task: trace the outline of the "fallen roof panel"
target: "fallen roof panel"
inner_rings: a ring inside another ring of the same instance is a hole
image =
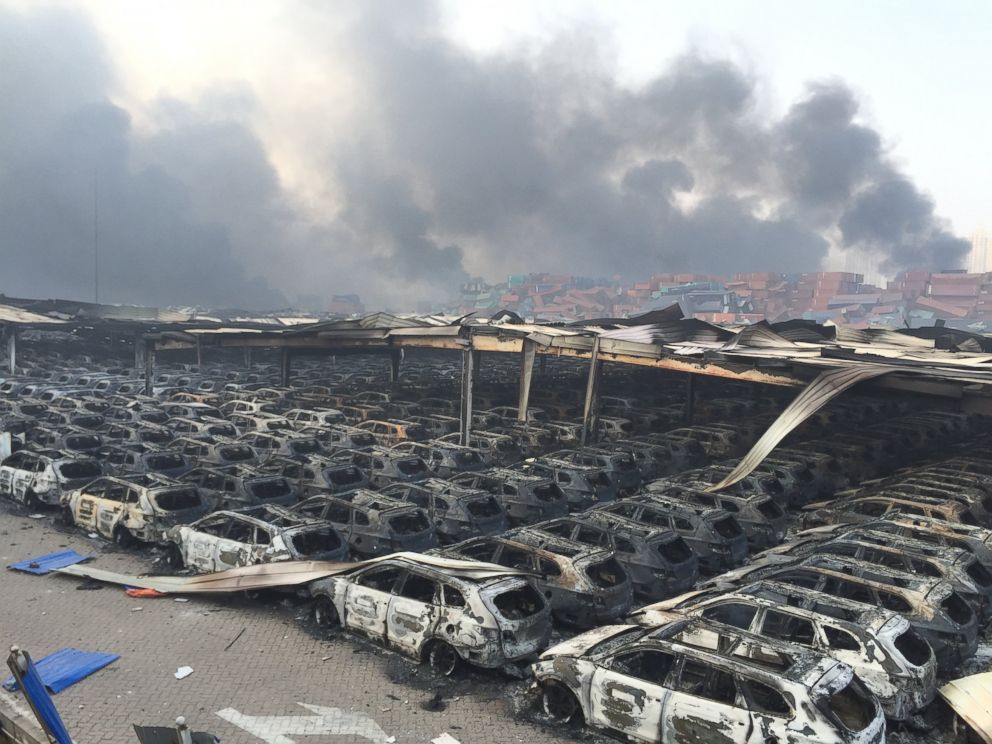
[[[86,565],[74,565],[58,569],[59,573],[88,578],[102,582],[154,590],[168,594],[205,593],[226,593],[302,585],[321,579],[350,572],[388,559],[399,559],[449,572],[455,575],[478,579],[526,575],[524,572],[490,563],[442,558],[409,552],[400,552],[378,558],[358,562],[284,561],[236,568],[214,573],[188,576],[133,576],[104,570]]]

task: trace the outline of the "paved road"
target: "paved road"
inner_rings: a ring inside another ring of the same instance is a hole
[[[76,742],[135,742],[131,724],[168,725],[179,715],[185,715],[195,729],[212,732],[226,742],[270,742],[274,744],[346,744],[371,741],[426,742],[446,732],[464,744],[562,741],[562,734],[540,724],[526,709],[525,683],[492,674],[470,673],[457,680],[435,680],[428,669],[346,634],[329,639],[319,638],[308,620],[305,606],[285,598],[254,602],[239,596],[177,602],[173,598],[139,599],[128,597],[120,587],[104,586],[97,590],[80,590],[81,580],[57,575],[35,576],[2,569],[0,573],[0,640],[5,648],[17,643],[38,658],[64,647],[121,654],[119,661],[54,697]],[[33,519],[5,504],[0,507],[0,558],[2,565],[66,547],[95,556],[99,567],[130,573],[149,572],[150,560],[141,554],[119,552],[102,541],[64,531],[50,519]],[[178,666],[191,665],[194,674],[180,681],[173,676]],[[585,732],[569,732],[568,739],[592,739]],[[244,630],[229,651],[224,649]]]

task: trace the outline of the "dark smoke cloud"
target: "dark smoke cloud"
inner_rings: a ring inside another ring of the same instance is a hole
[[[18,71],[0,76],[5,113],[0,122],[0,250],[6,262],[0,290],[28,294],[86,296],[92,277],[92,193],[95,173],[101,196],[101,280],[107,299],[152,303],[197,303],[265,307],[306,299],[321,302],[334,292],[359,291],[370,305],[408,309],[416,299],[448,299],[471,274],[491,277],[531,270],[637,277],[668,269],[707,272],[817,270],[830,249],[871,252],[885,269],[955,267],[968,249],[936,214],[933,202],[894,165],[878,132],[859,119],[859,102],[842,83],[817,83],[778,120],[761,107],[754,76],[727,61],[687,53],[637,90],[618,86],[607,51],[596,35],[580,28],[539,46],[524,46],[488,56],[474,55],[444,38],[435,4],[405,0],[399,3],[342,3],[296,6],[293,32],[307,55],[348,78],[354,98],[323,134],[310,126],[277,134],[305,142],[307,159],[337,201],[324,215],[305,208],[280,179],[252,122],[269,106],[290,100],[299,121],[318,121],[327,113],[311,97],[294,99],[292,81],[267,96],[236,82],[207,90],[194,100],[164,99],[150,103],[154,132],[138,133],[127,112],[114,105],[115,73],[86,19],[58,11],[21,15],[0,11],[0,69]]]
[[[245,246],[233,244],[231,230],[223,222],[200,219],[235,201],[254,208],[272,197],[271,168],[252,133],[233,128],[210,140],[196,123],[186,122],[146,143],[134,132],[129,113],[109,101],[115,78],[92,29],[78,14],[48,10],[25,17],[0,9],[0,96],[5,111],[0,123],[0,251],[3,260],[0,289],[8,294],[92,299],[94,288],[94,222],[99,226],[100,299],[113,302],[269,307],[284,304],[284,298],[261,278],[246,276],[238,256]],[[223,166],[225,183],[212,182],[213,191],[192,188],[211,166]],[[142,149],[170,154],[163,168],[144,160]],[[249,194],[230,194],[233,185],[254,191]],[[176,172],[197,177],[185,181]],[[204,168],[193,157],[209,161]]]

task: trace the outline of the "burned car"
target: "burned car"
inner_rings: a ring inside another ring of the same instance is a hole
[[[365,635],[418,660],[426,660],[437,674],[451,675],[461,660],[478,667],[496,668],[533,657],[548,645],[551,634],[550,610],[544,598],[519,572],[465,561],[400,555],[374,562],[350,572],[314,582],[308,589],[314,599],[316,623],[325,628],[342,627]]]
[[[825,598],[803,588],[770,582],[757,582],[734,593],[712,594],[697,592],[644,607],[632,614],[630,619],[648,627],[663,625],[680,616],[698,617],[709,623],[726,627],[730,633],[737,629],[795,644],[829,656],[852,667],[871,692],[878,698],[887,718],[904,721],[931,703],[936,695],[936,659],[928,643],[911,629],[909,621],[900,614],[880,608],[867,608],[862,604],[836,597]],[[807,608],[795,606],[805,600],[813,603]]]
[[[554,458],[580,465],[603,469],[609,476],[612,482],[616,484],[618,495],[628,495],[636,492],[642,483],[642,475],[633,454],[621,450],[611,449],[603,449],[590,447],[578,450],[560,450],[551,454]]]
[[[97,459],[53,450],[32,451],[20,450],[6,458],[0,465],[0,495],[19,501],[30,507],[35,507],[40,504],[59,505],[65,493],[81,487],[104,474],[103,467]]]
[[[450,443],[433,441],[425,442],[416,442],[409,441],[398,443],[391,448],[394,452],[419,456],[427,463],[431,471],[439,477],[444,478],[463,472],[474,472],[484,469],[486,465],[480,453],[473,448]]]
[[[401,502],[378,493],[363,490],[337,496],[317,495],[300,502],[291,510],[296,513],[331,522],[349,545],[352,553],[362,557],[374,557],[399,551],[417,552],[436,547],[438,543],[436,532],[425,511],[414,504]]]
[[[657,497],[639,497],[597,507],[596,511],[628,518],[649,526],[672,530],[686,541],[698,556],[701,569],[712,572],[740,565],[746,561],[748,553],[747,538],[740,524],[725,510],[693,505],[683,502],[665,501]]]
[[[94,531],[125,547],[135,542],[160,542],[169,527],[197,520],[209,512],[210,504],[195,486],[159,476],[145,474],[126,478],[110,477],[98,478],[84,487],[64,494],[61,502],[64,522]]]
[[[429,479],[415,484],[394,484],[383,489],[381,493],[397,500],[413,503],[425,510],[434,525],[440,542],[448,544],[481,535],[492,535],[504,532],[510,526],[507,513],[495,496],[483,490],[462,487],[440,479]]]
[[[381,488],[396,482],[416,482],[424,480],[431,476],[431,472],[424,460],[418,456],[400,453],[378,447],[373,447],[366,451],[357,451],[339,452],[338,455],[347,455],[351,463],[358,467],[367,474],[373,487]]]
[[[283,476],[276,475],[248,466],[233,465],[221,467],[203,467],[195,468],[184,475],[181,480],[198,486],[211,501],[215,509],[230,509],[266,505],[290,506],[299,500],[299,492],[295,485]]]
[[[376,438],[369,432],[355,427],[344,425],[335,425],[327,427],[323,427],[319,430],[312,427],[303,427],[300,432],[316,436],[318,431],[326,432],[326,438],[322,440],[328,446],[351,450],[367,450],[376,445]]]
[[[169,560],[174,567],[209,573],[241,566],[289,560],[311,560],[344,561],[348,556],[348,546],[330,523],[301,516],[279,507],[262,506],[236,511],[219,511],[186,525],[175,526],[167,531],[165,538],[170,544]]]
[[[611,551],[565,540],[539,548],[525,535],[518,535],[516,539],[485,537],[473,538],[440,551],[441,555],[454,558],[464,558],[498,564],[506,567],[528,572],[534,576],[535,584],[548,600],[554,617],[562,622],[581,627],[589,627],[614,621],[623,616],[631,607],[633,598],[632,587],[628,576]]]
[[[900,613],[909,620],[914,631],[927,640],[933,649],[938,663],[938,671],[942,673],[952,670],[963,661],[974,655],[977,647],[977,617],[971,606],[946,582],[897,576],[880,576],[880,570],[874,569],[861,576],[852,575],[860,566],[827,556],[808,558],[804,565],[781,568],[763,575],[761,580],[769,580],[810,589],[825,595],[847,599],[873,607],[879,607]]]
[[[484,431],[471,431],[469,438],[469,445],[478,451],[487,465],[505,466],[518,462],[524,458],[522,449],[513,437]],[[457,443],[459,435],[448,435],[445,439]]]
[[[656,495],[665,500],[682,501],[700,506],[726,510],[741,526],[747,536],[748,545],[751,550],[760,550],[780,543],[784,538],[787,526],[788,518],[780,506],[769,496],[761,494],[746,496],[740,496],[729,493],[712,493],[681,485],[668,483],[663,480],[650,483],[645,490],[644,497]]]
[[[787,547],[756,556],[756,562],[773,555],[785,557],[803,557],[811,555],[834,555],[908,574],[947,581],[978,611],[981,620],[986,621],[992,617],[992,573],[968,550],[949,546],[935,547],[930,543],[908,537],[900,537],[886,532],[857,528],[835,536],[825,535],[804,535],[791,550]]]
[[[35,427],[25,432],[25,441],[43,449],[63,450],[69,452],[86,455],[94,452],[104,445],[104,439],[96,433],[75,427],[67,426],[56,429],[41,427]]]
[[[535,459],[529,459],[517,464],[512,468],[529,475],[535,475],[553,480],[565,495],[571,510],[580,511],[602,503],[614,501],[618,494],[617,485],[603,468],[576,464],[551,456],[546,456]]]
[[[564,494],[552,478],[529,474],[514,469],[504,468],[493,468],[479,473],[464,473],[449,479],[452,483],[469,488],[485,490],[494,495],[506,509],[511,525],[527,524],[568,514],[568,502]]]
[[[276,473],[296,482],[304,498],[321,493],[331,494],[348,492],[369,487],[370,482],[366,474],[359,468],[346,460],[340,460],[329,457],[312,457],[302,461],[286,457],[274,457],[266,462],[262,469],[268,472]]]
[[[151,449],[141,445],[129,446],[103,447],[97,452],[109,475],[120,475],[147,473],[154,473],[172,478],[178,478],[192,468],[192,460],[179,450],[169,450]]]
[[[827,502],[808,504],[801,516],[801,523],[804,528],[830,524],[847,523],[856,524],[896,514],[914,517],[919,516],[977,526],[978,522],[971,511],[965,504],[954,500],[904,494],[895,489],[882,494],[862,496],[854,495]]]
[[[426,428],[414,422],[397,420],[388,420],[366,419],[356,425],[356,428],[367,431],[373,435],[379,445],[388,447],[404,441],[422,442],[427,440],[430,436]]]
[[[741,631],[726,635],[713,647],[696,633],[697,621],[683,620],[652,629],[626,625],[606,626],[583,634],[548,649],[532,668],[544,711],[557,724],[582,718],[590,726],[616,732],[634,740],[648,742],[716,742],[751,741],[754,732],[756,741],[816,744],[879,744],[884,741],[885,723],[881,708],[850,667],[835,660]]]
[[[593,510],[583,514],[552,520],[527,527],[522,527],[507,535],[526,533],[538,541],[565,540],[614,551],[616,559],[624,568],[631,580],[635,598],[652,601],[688,590],[699,577],[699,559],[686,542],[672,531],[651,527],[620,517]]]
[[[191,459],[193,463],[220,467],[236,464],[254,464],[260,459],[259,453],[249,445],[225,440],[218,441],[211,438],[195,439],[187,437],[180,437],[171,441],[168,448],[178,450]]]

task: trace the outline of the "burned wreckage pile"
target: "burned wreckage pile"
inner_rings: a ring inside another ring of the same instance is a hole
[[[530,663],[531,687],[539,719],[586,725],[648,742],[878,742],[889,728],[924,719],[942,681],[962,676],[992,618],[992,434],[986,418],[942,410],[922,410],[908,398],[845,395],[818,411],[742,480],[713,491],[788,403],[779,393],[727,381],[703,382],[690,425],[672,373],[611,369],[603,381],[598,430],[582,444],[583,369],[566,359],[555,359],[536,377],[525,424],[517,421],[515,364],[494,354],[475,390],[474,429],[467,445],[458,444],[458,368],[439,353],[409,354],[399,381],[391,382],[377,359],[355,355],[299,367],[289,386],[280,386],[277,365],[218,363],[195,368],[161,366],[148,396],[134,371],[111,361],[67,357],[39,347],[22,355],[19,373],[0,380],[0,443],[9,450],[0,465],[0,495],[132,550],[158,550],[175,574],[143,585],[194,592],[202,574],[249,573],[256,567],[304,562],[321,576],[288,588],[305,597],[319,627],[353,630],[450,676],[462,663],[492,669]]]

